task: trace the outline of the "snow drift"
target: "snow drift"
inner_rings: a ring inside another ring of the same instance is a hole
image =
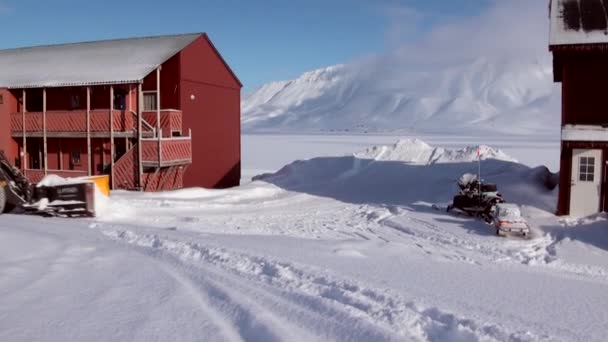
[[[265,181],[289,190],[309,193],[315,195],[334,198],[344,202],[401,205],[416,205],[422,203],[448,203],[456,190],[456,180],[464,173],[477,173],[478,167],[477,157],[478,149],[482,160],[481,165],[482,179],[498,184],[499,191],[504,194],[508,202],[530,205],[552,213],[555,209],[556,197],[555,185],[550,186],[550,180],[556,177],[544,166],[533,168],[520,164],[500,150],[487,146],[471,146],[454,150],[431,146],[418,139],[401,140],[391,146],[376,146],[350,156],[316,158],[305,161],[297,161],[284,167],[276,173],[257,176],[254,180]]]

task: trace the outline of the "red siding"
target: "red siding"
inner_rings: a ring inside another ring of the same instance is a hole
[[[558,198],[557,215],[568,215],[569,213],[570,190],[571,184],[571,171],[572,153],[572,149],[566,147],[566,143],[562,142],[560,160],[560,174],[559,191]]]
[[[9,161],[13,162],[18,155],[18,149],[16,142],[11,137],[10,113],[18,111],[18,106],[16,97],[9,91],[5,89],[0,89],[0,96],[2,96],[3,102],[0,106],[0,150],[4,151]]]
[[[556,80],[562,82],[562,125],[573,124],[604,125],[608,123],[608,98],[605,94],[605,90],[608,85],[608,51],[601,50],[593,51],[584,48],[573,51],[554,51],[554,73],[556,73]],[[608,211],[608,184],[606,184],[607,170],[606,162],[608,158],[608,144],[601,142],[569,142],[562,142],[561,148],[560,173],[560,187],[557,212],[560,215],[569,215],[572,165],[572,152],[573,148],[594,149],[603,149],[601,193],[603,197],[601,206],[604,211]]]
[[[583,54],[577,57],[567,55],[561,57],[562,73],[563,107],[562,124],[604,124],[608,123],[608,98],[605,90],[608,85],[608,54],[595,56]]]
[[[184,133],[192,128],[193,161],[184,174],[184,186],[190,187],[195,186],[224,188],[238,185],[240,180],[240,162],[241,158],[240,135],[240,84],[227,67],[206,36],[202,36],[180,53],[180,68],[181,80],[179,90],[181,102],[180,108],[183,112],[183,123]]]
[[[180,109],[179,92],[179,53],[164,63],[161,68],[161,109]],[[157,91],[156,75],[156,71],[154,71],[145,77],[142,87],[143,91]]]

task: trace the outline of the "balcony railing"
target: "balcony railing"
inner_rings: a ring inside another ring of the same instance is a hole
[[[74,111],[46,111],[46,130],[51,133],[70,132],[87,132],[86,111],[78,110]],[[129,111],[112,110],[113,120],[113,130],[117,132],[133,132],[136,128],[136,118]],[[91,132],[109,132],[110,123],[109,110],[91,110],[90,128]],[[43,112],[27,112],[25,115],[25,133],[35,133],[43,131]],[[11,113],[11,131],[14,133],[23,133],[23,113]]]
[[[182,132],[182,111],[176,110],[161,110],[160,114],[161,120],[161,127],[164,137],[171,137],[174,132]],[[157,111],[144,111],[143,116],[144,120],[149,123],[152,127],[157,128]]]
[[[192,145],[190,137],[181,137],[179,138],[147,139],[142,139],[142,162],[148,166],[162,167],[166,166],[190,164],[192,160]]]

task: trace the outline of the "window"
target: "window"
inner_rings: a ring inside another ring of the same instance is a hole
[[[76,166],[81,164],[81,155],[80,150],[73,150],[71,153],[70,160],[72,165]]]
[[[144,93],[144,111],[153,111],[157,110],[156,103],[157,105],[157,96],[156,92],[146,92],[148,93]]]
[[[593,157],[580,157],[579,162],[579,179],[580,181],[589,182],[593,182],[594,180],[594,174],[595,158]]]
[[[70,104],[72,109],[76,109],[79,108],[80,104],[80,100],[79,95],[72,95],[71,98]]]
[[[125,110],[126,108],[126,94],[124,91],[116,90],[114,97],[114,109],[117,110]]]
[[[0,94],[0,104],[3,104],[3,96],[4,95]]]

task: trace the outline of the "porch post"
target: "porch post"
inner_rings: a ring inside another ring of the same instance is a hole
[[[62,145],[62,140],[60,139],[58,139],[58,144],[59,152],[58,150],[59,158],[59,170],[64,170],[63,152]]]
[[[92,176],[92,160],[91,137],[91,128],[90,124],[91,108],[90,98],[91,88],[89,85],[86,89],[86,94],[87,98],[86,99],[87,103],[86,116],[86,125],[87,147],[87,164],[88,176]]]
[[[110,171],[111,189],[114,189],[114,159],[115,153],[113,125],[114,121],[113,119],[113,115],[114,89],[112,84],[110,87],[110,123],[109,121],[110,127]]]
[[[159,139],[160,139],[161,119],[160,98],[160,67],[156,69],[157,87],[156,101],[157,119],[157,126],[156,130],[159,135]]]
[[[157,116],[157,123],[158,145],[158,158],[159,166],[160,168],[162,154],[161,151],[161,145],[162,133],[161,124],[160,93],[160,68],[159,66],[156,70],[157,86],[156,102]]]
[[[44,175],[46,176],[48,173],[48,157],[47,132],[46,120],[47,102],[47,95],[46,88],[43,88],[43,151]]]
[[[138,134],[137,152],[138,154],[138,178],[139,188],[143,191],[143,179],[142,148],[143,150],[142,141],[142,127],[143,105],[143,96],[142,83],[139,83],[138,88],[138,103],[137,107],[138,113],[138,130],[137,128]]]
[[[26,119],[25,115],[26,111],[26,91],[24,88],[22,91],[22,137],[23,143],[22,168],[25,171],[27,168],[27,148],[26,127]]]
[[[132,103],[133,95],[133,88],[132,84],[129,84],[128,101],[128,105],[129,115],[132,115],[133,109]],[[126,136],[125,141],[126,151],[130,150],[132,144],[130,143],[131,141],[128,136],[127,138]]]

